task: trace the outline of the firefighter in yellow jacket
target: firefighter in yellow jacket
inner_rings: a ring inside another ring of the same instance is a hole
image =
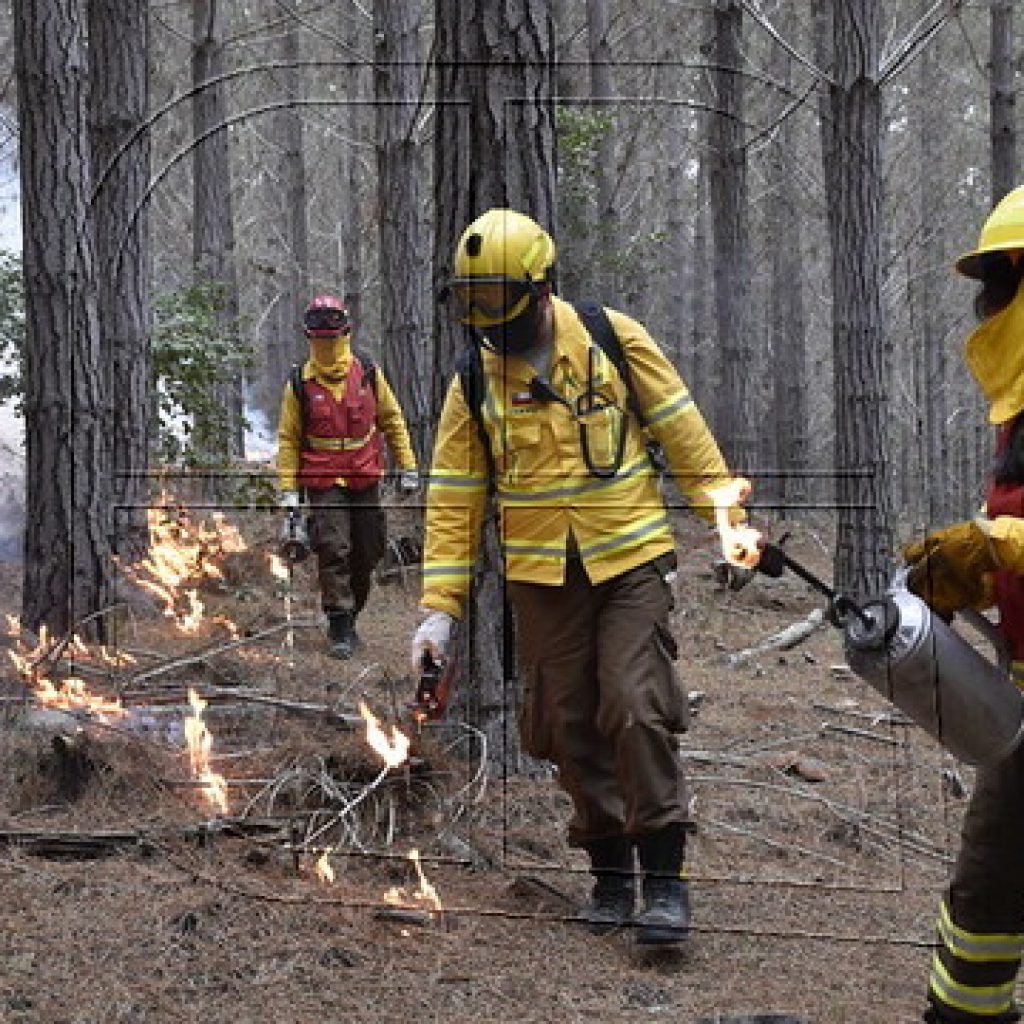
[[[574,807],[568,840],[588,853],[596,884],[581,916],[596,932],[633,923],[639,943],[674,943],[689,933],[691,904],[683,872],[685,838],[690,819],[677,736],[687,725],[687,701],[672,664],[677,652],[669,627],[675,559],[672,529],[645,443],[649,434],[659,441],[680,487],[708,512],[705,488],[729,478],[718,447],[674,368],[639,323],[614,310],[605,311],[632,377],[628,383],[571,306],[551,293],[556,248],[550,236],[530,218],[512,210],[490,209],[467,227],[457,245],[449,290],[459,317],[480,339],[477,379],[460,372],[449,388],[440,418],[428,489],[422,603],[426,615],[412,639],[413,665],[419,667],[424,651],[443,656],[454,622],[467,614],[466,604],[490,485],[494,487],[508,596],[515,614],[523,688],[520,730],[526,750],[553,763]],[[634,849],[643,875],[643,909],[635,918]]]
[[[330,651],[334,657],[349,659],[360,642],[354,624],[369,594],[373,569],[385,551],[386,531],[379,487],[385,464],[383,442],[385,436],[397,467],[399,490],[408,494],[419,488],[416,463],[404,417],[382,371],[366,356],[352,352],[349,314],[340,300],[327,294],[315,297],[305,311],[304,326],[310,349],[309,359],[285,386],[280,412],[277,465],[282,506],[292,512],[301,505],[303,492],[310,507],[311,532],[317,557],[322,606],[328,620]]]
[[[907,584],[946,618],[965,608],[998,607],[1002,633],[1012,653],[1014,680],[1024,685],[1024,288],[1024,188],[1017,188],[998,204],[984,224],[977,248],[956,261],[959,272],[982,283],[975,303],[979,324],[966,343],[965,359],[990,404],[989,420],[997,426],[994,464],[982,512],[974,519],[950,526],[907,547],[904,554],[911,566]],[[937,923],[938,940],[929,980],[929,1008],[923,1018],[931,1024],[1000,1024],[1022,1019],[1013,998],[1024,945],[1024,754],[1023,745],[1002,762],[978,769],[971,799],[963,821],[961,845],[951,882],[941,903]]]

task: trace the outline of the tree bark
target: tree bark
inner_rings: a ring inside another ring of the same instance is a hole
[[[286,231],[284,288],[281,300],[281,344],[285,357],[281,381],[292,363],[305,361],[308,353],[301,327],[304,310],[310,299],[306,168],[301,104],[303,89],[301,69],[295,63],[300,60],[300,25],[296,19],[289,18],[284,28],[281,43],[281,59],[288,65],[281,70],[284,97],[293,104],[276,113],[277,136],[282,146],[279,163],[281,191],[285,199],[283,220]]]
[[[237,335],[239,313],[230,158],[224,86],[218,79],[223,72],[223,27],[220,0],[193,0],[192,13],[193,42],[192,57],[192,82],[197,89],[192,101],[194,147],[193,156],[193,265],[197,283],[218,288],[218,326],[226,335]],[[196,439],[201,449],[219,458],[242,456],[244,449],[242,395],[242,381],[240,375],[234,379],[218,383],[218,389],[227,413],[227,433],[222,436],[208,425],[195,424]]]
[[[773,415],[775,448],[772,463],[779,475],[770,485],[771,496],[778,502],[781,518],[807,500],[808,440],[807,418],[806,320],[803,297],[803,282],[806,276],[801,253],[801,216],[796,194],[796,142],[793,121],[790,117],[780,125],[768,172],[771,199],[768,211],[768,235],[771,241],[770,317]],[[770,68],[772,75],[788,85],[792,82],[791,59],[781,47],[775,46]]]
[[[743,141],[744,90],[738,70],[741,64],[742,5],[738,0],[714,0],[714,57],[715,109],[709,119],[710,132],[709,175],[712,225],[715,247],[714,258],[715,307],[718,326],[719,371],[714,414],[714,430],[731,466],[750,471],[754,465],[757,449],[754,423],[752,351],[749,308],[751,294],[750,275],[746,148]]]
[[[26,296],[25,412],[26,434],[26,520],[22,623],[34,632],[44,625],[57,634],[66,633],[83,616],[104,607],[109,601],[112,486],[110,437],[112,418],[98,322],[95,247],[90,205],[92,187],[87,117],[88,61],[85,36],[88,13],[85,0],[22,0],[14,6],[15,60],[18,89],[22,211],[25,225],[23,261]],[[102,616],[81,632],[95,639],[105,639]]]
[[[113,543],[120,558],[132,562],[148,550],[149,538],[147,519],[151,400],[151,368],[150,345],[152,314],[150,299],[151,260],[147,194],[150,166],[150,134],[145,123],[148,111],[149,37],[148,4],[143,0],[89,0],[90,135],[97,265],[106,269],[98,277],[98,310],[104,363],[109,367],[110,393],[118,398],[113,404],[111,430],[115,502]]]
[[[873,0],[831,0],[821,5],[832,24],[832,82],[829,88],[829,118],[823,124],[823,158],[832,258],[832,325],[834,380],[837,529],[834,576],[836,589],[862,597],[884,588],[891,563],[892,541],[884,340],[882,317],[880,256],[882,180],[880,137],[882,100],[877,74],[881,37],[881,9]]]
[[[596,247],[591,253],[590,261],[594,274],[591,286],[598,299],[605,304],[615,306],[621,302],[622,287],[617,270],[617,259],[621,238],[615,195],[617,172],[615,139],[616,107],[610,101],[614,95],[609,38],[609,16],[607,0],[586,0],[590,87],[591,99],[597,101],[592,109],[606,121],[597,142],[593,169],[596,205],[596,223],[591,236]],[[633,275],[635,280],[642,275]]]
[[[991,50],[990,115],[991,161],[991,200],[993,206],[1018,184],[1016,128],[1016,97],[1013,38],[1013,16],[1014,0],[991,0],[990,23]]]
[[[381,272],[381,340],[385,366],[407,421],[419,462],[427,455],[429,401],[428,386],[429,347],[426,328],[425,297],[428,281],[424,273],[428,252],[423,212],[422,165],[416,121],[420,112],[421,65],[419,47],[420,22],[417,3],[377,0],[374,6],[377,185],[377,200]]]

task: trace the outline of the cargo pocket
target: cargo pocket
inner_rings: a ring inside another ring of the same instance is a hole
[[[689,728],[690,720],[688,695],[673,665],[679,656],[678,646],[674,637],[665,625],[656,622],[652,641],[655,648],[659,669],[660,683],[664,697],[666,726],[671,732],[684,732]]]

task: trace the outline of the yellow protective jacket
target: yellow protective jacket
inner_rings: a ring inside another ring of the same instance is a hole
[[[280,490],[299,490],[298,476],[301,465],[302,447],[302,420],[300,407],[290,383],[286,382],[282,398],[279,421],[277,467]],[[303,366],[302,379],[313,378],[339,401],[344,395],[352,353],[347,337],[338,339],[316,339],[311,342],[311,357]],[[379,364],[376,369],[377,425],[383,432],[397,467],[401,470],[416,470],[416,462],[404,416]],[[345,487],[346,479],[339,477],[336,484]]]
[[[674,542],[658,480],[646,453],[646,436],[634,417],[621,414],[628,408],[628,390],[608,356],[591,339],[572,306],[553,297],[554,342],[549,379],[555,391],[573,406],[586,387],[592,358],[591,387],[613,401],[616,409],[580,417],[558,402],[540,402],[531,397],[529,385],[536,372],[526,360],[482,352],[486,387],[481,414],[493,454],[500,538],[507,579],[551,585],[563,584],[568,540],[571,533],[589,578],[597,584],[673,550]],[[428,488],[422,605],[460,617],[467,597],[487,503],[489,463],[478,430],[457,376],[449,386],[438,429]],[[640,323],[614,310],[607,311],[630,367],[634,390],[651,432],[662,445],[676,482],[702,516],[714,518],[705,489],[730,477],[718,447],[680,377]],[[592,456],[600,467],[611,463],[621,429],[626,431],[623,459],[617,474],[606,480],[592,474],[582,458],[579,419],[585,419]]]

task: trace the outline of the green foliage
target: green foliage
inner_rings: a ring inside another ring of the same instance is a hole
[[[558,162],[560,234],[584,237],[588,232],[592,214],[588,213],[596,197],[594,168],[596,164],[598,148],[604,136],[612,127],[611,115],[594,108],[561,105],[556,108],[556,125]]]
[[[21,254],[0,250],[0,402],[17,397],[19,407],[23,388],[25,338],[26,332]]]
[[[222,385],[240,376],[253,359],[250,348],[241,341],[237,324],[225,331],[222,320],[223,288],[212,285],[194,285],[157,296],[154,302],[155,324],[152,346],[152,364],[159,419],[157,454],[161,461],[179,463],[195,468],[225,467],[230,461],[230,417]]]

